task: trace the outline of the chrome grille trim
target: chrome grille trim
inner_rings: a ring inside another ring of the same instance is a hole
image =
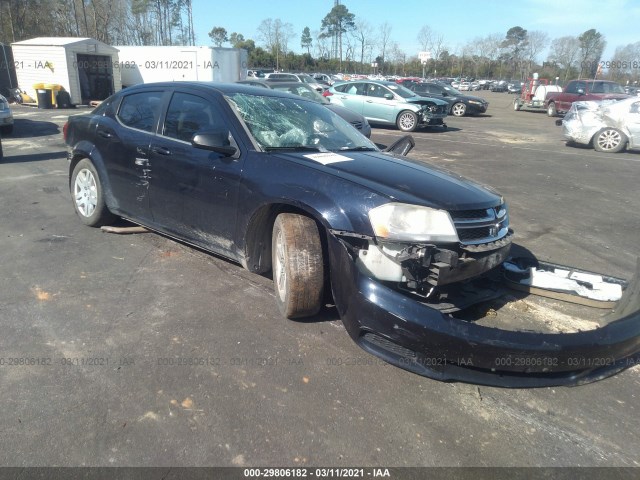
[[[500,239],[506,236],[509,232],[509,220],[508,211],[505,204],[496,207],[480,210],[472,210],[450,211],[460,242],[464,245],[475,245],[492,242]]]

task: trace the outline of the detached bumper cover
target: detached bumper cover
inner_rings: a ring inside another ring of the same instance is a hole
[[[625,297],[619,302],[618,317],[599,329],[576,333],[556,334],[510,331],[487,327],[450,317],[384,285],[359,271],[344,245],[332,234],[328,239],[333,294],[338,311],[349,334],[363,349],[401,368],[442,381],[460,381],[484,385],[508,387],[539,387],[588,383],[608,377],[624,369],[640,363],[640,283],[637,278],[629,285]]]

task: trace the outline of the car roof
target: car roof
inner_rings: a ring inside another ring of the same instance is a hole
[[[190,88],[196,90],[213,92],[222,95],[237,93],[244,93],[264,96],[277,97],[287,97],[310,101],[302,97],[285,92],[246,84],[236,83],[224,83],[209,81],[177,81],[172,82],[162,82],[139,84],[132,86],[117,92],[119,94],[125,94],[133,93],[137,91],[144,91],[156,89],[182,88]],[[291,82],[299,85],[301,82]]]

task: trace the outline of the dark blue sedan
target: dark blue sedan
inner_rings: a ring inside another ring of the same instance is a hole
[[[604,370],[593,363],[573,364],[565,360],[578,356],[585,359],[606,354],[616,361],[638,350],[637,319],[626,318],[595,331],[561,335],[499,330],[452,317],[450,313],[497,294],[482,286],[484,277],[507,257],[512,239],[507,206],[501,196],[489,189],[426,164],[382,151],[344,120],[319,103],[298,96],[244,85],[185,82],[137,85],[112,95],[90,114],[71,116],[63,131],[69,150],[69,183],[74,207],[80,220],[88,226],[103,226],[122,216],[159,233],[224,256],[257,273],[272,272],[277,306],[287,318],[314,316],[331,296],[349,334],[362,348],[398,366],[439,380],[460,380],[488,384],[544,385],[574,383],[615,373],[609,364]],[[543,361],[499,361],[505,358],[551,359]]]

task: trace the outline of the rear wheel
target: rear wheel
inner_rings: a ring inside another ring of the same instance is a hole
[[[398,129],[404,132],[413,132],[417,128],[418,124],[418,118],[417,114],[409,110],[405,110],[400,113],[397,118],[396,122]]]
[[[614,128],[606,128],[599,131],[593,138],[593,143],[594,149],[600,152],[611,153],[616,153],[621,151],[625,148],[627,141],[626,135],[619,130]]]
[[[517,99],[515,99],[514,102],[514,110],[516,111],[520,111],[522,106],[519,100]]]
[[[553,117],[557,116],[557,111],[556,106],[554,102],[550,102],[547,109],[547,113],[549,117]]]
[[[272,233],[272,263],[274,287],[277,305],[282,314],[288,318],[297,318],[315,315],[320,309],[322,305],[324,280],[324,266],[322,248],[317,224],[311,218],[296,214],[282,213],[276,218]]]
[[[79,161],[73,171],[71,181],[71,191],[73,198],[75,209],[81,221],[88,226],[99,227],[111,223],[116,218],[108,209],[104,200],[103,189],[97,172],[91,161],[85,158]]]
[[[466,114],[467,106],[463,103],[459,102],[454,104],[451,108],[451,114],[455,116],[460,117],[464,116]]]

